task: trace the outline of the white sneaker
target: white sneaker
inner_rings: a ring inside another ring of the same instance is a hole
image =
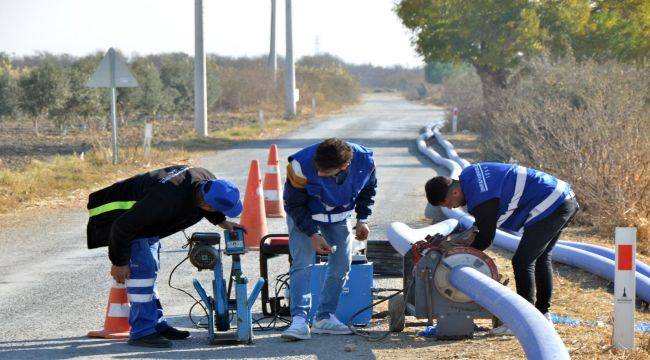
[[[515,334],[505,325],[502,325],[498,327],[491,330],[490,333],[490,334],[494,335],[507,336],[511,336]]]
[[[335,334],[340,335],[353,334],[349,327],[338,320],[334,314],[329,314],[329,318],[316,321],[313,324],[313,333],[320,334]]]
[[[302,340],[306,340],[311,338],[311,332],[308,324],[304,318],[299,316],[293,316],[291,326],[281,334],[281,338],[292,341]]]

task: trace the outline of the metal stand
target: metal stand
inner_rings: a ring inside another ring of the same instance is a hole
[[[241,271],[240,254],[232,255],[232,265],[227,289],[224,278],[220,251],[213,270],[214,274],[213,287],[213,297],[209,297],[197,278],[193,280],[193,285],[206,306],[208,314],[208,329],[211,344],[236,343],[252,344],[253,340],[252,321],[252,307],[257,298],[264,283],[264,279],[259,279],[253,288],[251,294],[247,297],[247,288],[248,280]],[[237,326],[234,331],[230,331],[230,313],[236,310]],[[233,283],[235,287],[235,299],[230,299],[230,293]]]

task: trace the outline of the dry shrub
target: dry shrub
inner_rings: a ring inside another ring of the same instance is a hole
[[[300,89],[298,106],[304,108],[310,108],[312,103],[312,98],[315,98],[318,109],[335,109],[357,102],[360,95],[360,87],[358,82],[342,65],[336,64],[331,64],[318,66],[300,65],[296,66],[296,79]]]
[[[445,80],[442,87],[441,102],[450,107],[457,107],[459,110],[459,129],[465,129],[473,131],[479,131],[481,120],[484,116],[484,104],[481,83],[477,74],[473,70],[460,73]]]
[[[220,67],[218,74],[221,91],[221,95],[218,100],[217,104],[220,109],[237,111],[243,109],[258,106],[263,103],[270,102],[274,97],[274,86],[271,72],[262,57],[257,59],[245,61],[243,60],[238,63]],[[282,83],[280,77],[278,83]]]
[[[650,108],[648,94],[650,74],[647,68],[638,68],[628,64],[563,61],[554,64],[542,59],[527,64],[528,76],[501,93],[489,106],[488,112],[479,129],[482,134],[481,150],[487,160],[513,160],[551,173],[571,183],[584,210],[581,220],[597,227],[606,236],[612,236],[614,226],[635,226],[639,228],[640,250],[648,250],[648,220],[650,212]]]

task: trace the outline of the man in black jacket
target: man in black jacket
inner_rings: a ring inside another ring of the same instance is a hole
[[[129,321],[131,326],[129,345],[156,347],[171,347],[171,340],[186,339],[190,332],[178,330],[168,325],[163,316],[162,308],[155,289],[155,282],[159,268],[160,239],[182,230],[198,222],[205,217],[213,224],[229,230],[243,227],[236,223],[227,221],[226,217],[238,217],[242,210],[239,191],[235,185],[226,180],[218,179],[205,168],[184,166],[172,166],[132,177],[90,194],[88,208],[90,217],[87,228],[88,249],[108,246],[109,259],[112,263],[111,275],[119,283],[126,283],[130,307]]]

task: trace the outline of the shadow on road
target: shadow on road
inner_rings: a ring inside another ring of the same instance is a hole
[[[279,332],[265,333],[262,337],[258,334],[253,345],[207,345],[207,332],[200,330],[193,330],[191,340],[175,341],[173,349],[153,349],[134,347],[127,344],[125,340],[93,339],[81,336],[33,340],[0,342],[0,359],[66,359],[76,357],[107,357],[121,359],[223,359],[231,358],[252,359],[262,359],[280,357],[314,357],[318,359],[375,359],[375,351],[385,349],[393,351],[401,349],[409,349],[442,345],[448,343],[419,337],[411,333],[393,334],[386,339],[379,342],[370,342],[356,336],[338,336],[316,335],[310,340],[298,342],[288,342],[281,339]],[[355,350],[347,353],[344,349],[346,344],[354,344]]]

